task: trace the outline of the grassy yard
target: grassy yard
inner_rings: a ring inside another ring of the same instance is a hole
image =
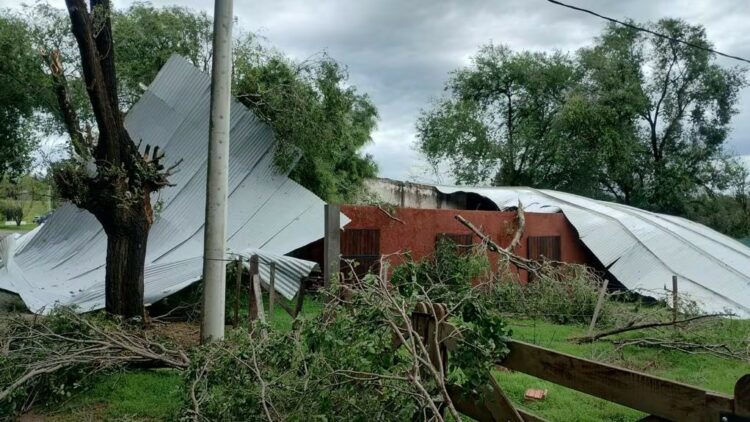
[[[641,348],[630,346],[617,351],[611,343],[575,344],[565,339],[585,334],[586,327],[575,325],[560,325],[537,321],[518,320],[510,322],[513,329],[513,338],[588,359],[604,362],[716,391],[731,394],[737,379],[750,372],[750,364],[703,354],[687,354],[683,352]],[[521,373],[496,371],[496,379],[513,401],[529,411],[553,421],[635,421],[645,416],[639,412],[563,387]],[[524,402],[523,396],[527,388],[548,389],[548,395],[544,401],[530,403]],[[740,332],[747,336],[750,331],[750,321],[735,321],[726,321],[726,333]]]
[[[178,371],[164,369],[121,372],[113,375],[100,376],[92,383],[92,387],[71,396],[67,401],[43,408],[24,416],[21,420],[36,421],[41,417],[50,422],[105,421],[176,421],[179,411],[183,407],[182,396],[183,381]],[[271,326],[277,330],[291,330],[293,320],[281,307],[275,306]],[[320,312],[321,303],[312,298],[305,301],[302,312],[303,315],[312,316]],[[197,339],[199,327],[198,323],[190,324],[193,333]],[[247,314],[242,310],[243,321]],[[186,331],[184,325],[180,331]]]
[[[534,320],[515,319],[508,322],[513,330],[513,338],[589,359],[600,361],[725,393],[731,393],[736,380],[750,371],[750,364],[706,355],[629,347],[616,351],[612,344],[604,342],[592,344],[576,344],[569,342],[568,338],[585,334],[586,328],[580,325],[563,325]],[[146,370],[99,377],[90,389],[74,395],[65,403],[52,408],[37,410],[53,421],[105,420],[174,421],[182,403],[182,378],[177,372],[166,370]],[[645,416],[639,412],[519,373],[495,371],[496,379],[513,401],[528,410],[551,421],[635,421]],[[750,336],[750,321],[727,320],[722,331],[728,335]],[[274,329],[291,330],[292,320],[283,309],[276,307],[271,323]],[[547,397],[543,402],[526,403],[522,400],[526,388],[548,389]],[[321,305],[317,300],[308,299],[303,309],[303,314],[312,316],[320,311]]]

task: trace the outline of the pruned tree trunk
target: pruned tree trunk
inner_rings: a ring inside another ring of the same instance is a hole
[[[71,22],[71,29],[80,51],[84,79],[98,129],[98,137],[96,143],[90,130],[82,131],[76,112],[72,108],[59,52],[43,53],[51,71],[53,84],[63,120],[71,138],[74,156],[53,166],[53,177],[62,196],[92,213],[101,224],[107,236],[106,282],[106,311],[129,318],[143,316],[144,268],[149,230],[153,222],[153,212],[150,201],[151,193],[169,185],[168,178],[177,164],[167,169],[161,164],[164,156],[156,146],[151,154],[151,147],[147,144],[142,155],[125,128],[118,98],[109,0],[91,0],[91,11],[87,10],[85,0],[66,0]],[[93,161],[97,171],[93,174],[86,167]]]
[[[143,315],[144,277],[144,267],[150,223],[146,220],[135,218],[136,221],[124,222],[105,229],[107,233],[107,252],[105,281],[106,285],[106,312],[130,317]]]

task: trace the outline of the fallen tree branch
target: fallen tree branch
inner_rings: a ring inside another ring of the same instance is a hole
[[[542,266],[539,262],[518,256],[512,252],[510,246],[514,246],[512,241],[508,249],[501,247],[470,222],[460,215],[456,215],[455,219],[468,228],[481,239],[490,251],[498,253],[506,258],[520,269],[524,269],[531,272],[536,273],[540,270]],[[520,240],[522,232],[517,230],[516,235]]]
[[[47,318],[31,319],[20,316],[3,319],[0,323],[0,366],[0,404],[19,390],[25,390],[25,397],[29,400],[39,394],[46,395],[50,387],[44,381],[52,376],[85,373],[89,375],[126,367],[162,367],[184,369],[188,366],[189,360],[184,352],[149,336],[147,332],[123,322],[98,316],[81,315],[69,308],[58,308]]]
[[[615,352],[627,346],[662,348],[679,351],[690,354],[698,354],[700,353],[713,355],[721,358],[739,360],[748,360],[748,354],[742,351],[734,350],[725,344],[705,344],[674,340],[668,340],[652,338],[642,338],[630,340],[612,340],[613,344],[617,345]]]
[[[385,209],[379,204],[377,204],[376,207],[388,217],[393,220],[398,222],[402,224],[406,224],[404,221],[396,217],[389,212]]]
[[[571,340],[580,343],[592,342],[612,335],[638,330],[652,328],[671,326],[679,325],[707,318],[732,316],[730,314],[706,314],[692,317],[677,321],[661,322],[652,322],[640,324],[635,324],[631,323],[624,326],[601,332],[588,336],[572,338]]]
[[[519,245],[525,230],[525,215],[521,201],[519,200],[516,219],[518,225],[513,238],[508,246],[508,247],[504,249],[508,252],[513,252],[518,245]]]

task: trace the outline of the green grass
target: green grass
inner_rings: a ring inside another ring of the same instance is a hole
[[[182,405],[182,379],[180,374],[173,370],[139,370],[119,373],[97,377],[90,388],[73,395],[70,400],[60,405],[46,414],[52,421],[63,422],[85,420],[117,420],[162,421],[176,420]]]
[[[38,410],[55,422],[69,422],[85,420],[170,421],[176,420],[183,403],[181,390],[183,381],[179,372],[172,370],[136,370],[98,377],[91,383],[91,387],[76,393],[66,402]],[[270,323],[273,330],[291,330],[293,321],[290,315],[280,306],[275,306]],[[302,312],[302,316],[314,316],[320,312],[322,305],[317,299],[312,297],[305,300]],[[241,321],[246,322],[246,308],[241,311]],[[246,296],[242,303],[247,305]],[[268,305],[266,296],[265,301],[266,310]]]
[[[0,225],[0,232],[26,232],[32,230],[38,226],[36,223],[26,223],[28,224],[15,225],[17,224]]]
[[[715,391],[731,394],[735,383],[741,376],[750,372],[750,364],[732,360],[723,359],[708,355],[696,355],[673,351],[641,348],[629,346],[617,352],[611,343],[575,344],[566,339],[585,334],[586,327],[574,325],[559,325],[541,321],[513,320],[509,323],[513,330],[513,338],[581,357],[612,364]],[[644,416],[640,412],[517,372],[504,372],[496,371],[495,377],[514,403],[538,415],[553,421],[635,421]],[[743,333],[746,337],[750,331],[750,321],[733,320],[721,324],[728,335]],[[544,401],[529,403],[524,401],[523,396],[527,388],[548,389],[548,395]]]
[[[508,322],[513,331],[513,338],[581,357],[604,362],[716,391],[731,394],[736,380],[750,371],[750,364],[706,355],[695,355],[651,349],[627,347],[616,353],[611,343],[576,344],[566,340],[571,337],[583,335],[587,328],[580,325],[563,325],[540,321],[515,319]],[[181,391],[182,379],[175,371],[136,371],[98,378],[90,389],[76,394],[66,403],[53,409],[46,409],[55,421],[100,420],[118,420],[165,421],[173,420],[182,403]],[[501,386],[515,403],[528,410],[551,421],[635,421],[645,416],[639,412],[520,373],[496,371],[495,376]],[[716,337],[729,336],[750,338],[750,321],[727,320]],[[281,307],[276,306],[271,321],[271,328],[279,330],[290,330],[293,320]],[[523,398],[526,388],[548,389],[547,398],[542,402],[524,403]],[[303,316],[313,316],[320,312],[321,302],[314,298],[307,298],[303,308]],[[96,415],[95,419],[86,419],[81,415]],[[242,310],[242,322],[246,317],[246,310]]]

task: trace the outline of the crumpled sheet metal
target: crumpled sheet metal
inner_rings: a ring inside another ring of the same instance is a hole
[[[126,117],[126,127],[134,141],[142,140],[141,149],[148,143],[165,151],[167,167],[182,159],[179,172],[170,179],[177,186],[165,188],[153,196],[152,201],[159,210],[149,235],[145,271],[145,303],[151,304],[188,286],[201,278],[209,122],[210,78],[180,56],[172,56],[139,101],[131,108]],[[323,237],[324,202],[277,170],[273,165],[274,141],[271,128],[238,102],[233,100],[231,107],[231,136],[229,166],[228,243],[227,260],[252,248],[278,263],[276,287],[281,296],[291,299],[298,289],[300,279],[308,274],[315,264],[282,255]],[[56,305],[75,305],[84,312],[104,307],[104,282],[106,250],[106,237],[98,221],[88,212],[67,204],[58,209],[42,227],[17,239],[0,244],[0,256],[7,256],[0,269],[0,289],[18,293],[33,312],[46,312]],[[267,264],[261,264],[261,274],[268,271]],[[349,221],[342,214],[342,225]]]
[[[529,188],[444,186],[436,186],[437,190],[445,194],[460,192],[472,192],[491,200],[501,209],[516,208],[520,200],[526,212],[552,213],[562,212],[577,231],[581,240],[605,267],[628,289],[640,291],[652,296],[670,294],[672,274],[678,276],[678,292],[688,298],[696,301],[703,311],[713,313],[731,312],[743,318],[750,318],[750,248],[703,225],[678,217],[651,212],[625,205],[596,200],[562,192]]]

